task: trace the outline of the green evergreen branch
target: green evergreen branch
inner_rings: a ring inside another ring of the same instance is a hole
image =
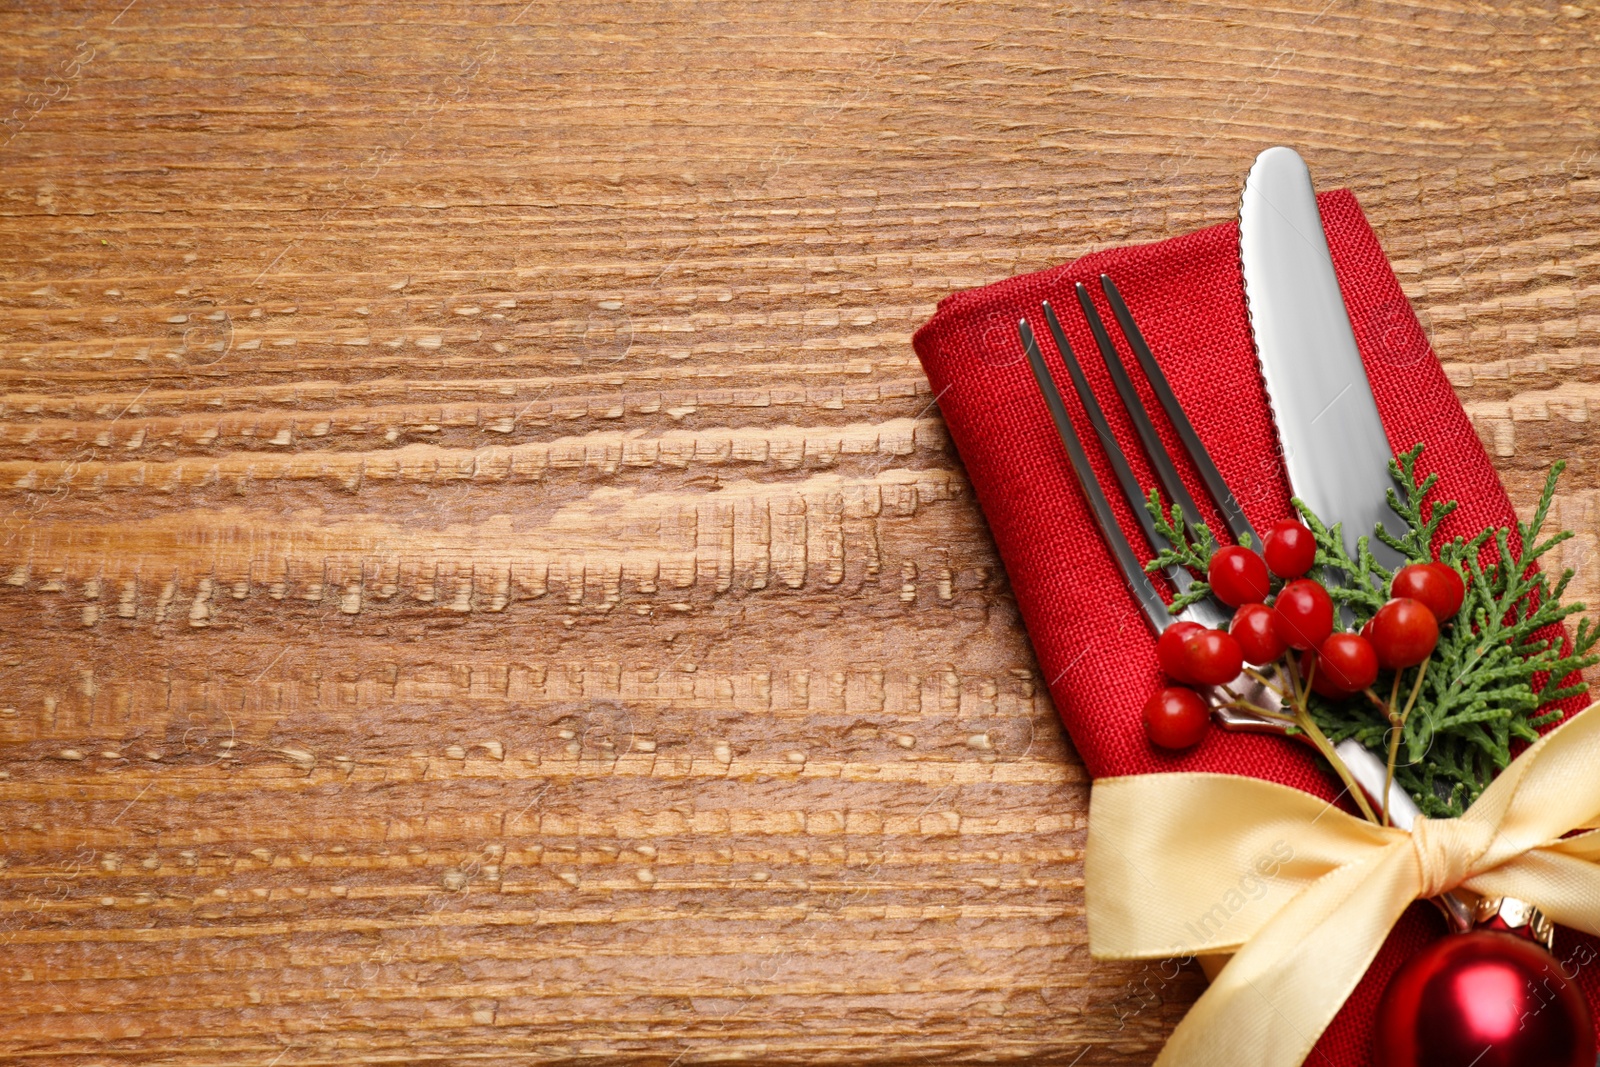
[[[1409,451],[1398,455],[1387,464],[1391,477],[1405,488],[1404,497],[1392,487],[1386,489],[1386,497],[1390,508],[1406,523],[1408,531],[1405,536],[1396,538],[1379,523],[1374,532],[1381,541],[1402,554],[1410,562],[1430,562],[1433,558],[1432,546],[1439,526],[1458,506],[1455,501],[1429,503],[1426,499],[1440,479],[1438,473],[1431,474],[1419,482],[1416,478],[1416,465],[1424,447],[1420,444]]]
[[[1219,547],[1206,524],[1199,522],[1190,527],[1180,507],[1174,504],[1169,513],[1163,508],[1159,490],[1152,488],[1145,503],[1146,510],[1151,515],[1155,529],[1166,544],[1144,568],[1149,573],[1157,573],[1173,567],[1183,567],[1195,574],[1195,579],[1188,589],[1177,596],[1167,608],[1174,615],[1210,595],[1210,587],[1206,579],[1211,556]]]
[[[1492,529],[1435,545],[1441,524],[1457,507],[1456,502],[1431,500],[1439,475],[1417,476],[1422,444],[1395,457],[1388,467],[1398,486],[1388,491],[1388,504],[1407,529],[1398,537],[1379,524],[1371,534],[1412,562],[1440,561],[1465,574],[1467,591],[1459,615],[1444,625],[1414,706],[1402,728],[1395,779],[1430,817],[1459,816],[1510,761],[1512,744],[1537,740],[1539,730],[1562,715],[1549,705],[1585,690],[1583,684],[1568,682],[1578,672],[1599,662],[1600,627],[1583,618],[1574,633],[1552,637],[1545,632],[1586,608],[1561,601],[1574,574],[1567,569],[1553,579],[1537,566],[1543,556],[1573,535],[1562,530],[1540,541],[1564,462],[1552,466],[1530,521],[1511,528]],[[1373,557],[1368,536],[1358,537],[1354,557],[1348,552],[1340,525],[1326,526],[1303,500],[1291,501],[1314,536],[1317,547],[1312,576],[1321,581],[1358,631],[1387,601],[1393,574]],[[1202,576],[1170,609],[1175,613],[1209,593],[1203,578],[1217,544],[1203,523],[1188,529],[1177,507],[1168,516],[1155,490],[1146,504],[1168,546],[1146,568],[1152,572],[1176,565]],[[1385,714],[1362,696],[1339,701],[1312,694],[1308,707],[1311,719],[1334,743],[1349,737],[1374,750],[1386,748],[1391,724]],[[1385,691],[1389,683],[1381,678],[1375,689]],[[1415,674],[1401,680],[1408,687]]]
[[[1542,541],[1537,540],[1553,504],[1556,483],[1564,463],[1553,466],[1531,521],[1516,527],[1523,553],[1513,551],[1510,528],[1487,530],[1469,540],[1457,538],[1440,546],[1438,559],[1467,573],[1467,595],[1455,622],[1444,627],[1422,692],[1401,736],[1402,760],[1395,777],[1430,817],[1458,816],[1510,761],[1512,743],[1536,740],[1539,728],[1560,717],[1559,711],[1540,712],[1551,703],[1584,690],[1566,682],[1575,673],[1600,661],[1591,651],[1600,635],[1585,619],[1572,639],[1544,637],[1540,632],[1585,608],[1561,601],[1572,575],[1567,570],[1553,582],[1536,566],[1540,557],[1572,535],[1564,530]],[[1429,502],[1438,475],[1417,479],[1420,447],[1397,456],[1390,469],[1405,491],[1389,493],[1390,507],[1408,526],[1405,536],[1394,537],[1380,527],[1374,534],[1413,562],[1431,561],[1439,524],[1456,508],[1455,502]],[[1312,708],[1331,738],[1353,737],[1372,745],[1388,726],[1366,702],[1322,700]],[[1329,562],[1345,580],[1366,578],[1369,587],[1359,593],[1329,593],[1355,609],[1357,629],[1386,600],[1389,577],[1380,567],[1363,574],[1330,552]]]

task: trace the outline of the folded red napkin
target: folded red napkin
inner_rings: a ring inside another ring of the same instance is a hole
[[[1090,773],[1095,777],[1176,770],[1250,774],[1332,798],[1336,781],[1309,750],[1283,739],[1212,731],[1197,749],[1175,756],[1151,747],[1141,730],[1140,706],[1162,681],[1152,636],[1094,523],[1019,344],[1016,322],[1025,315],[1043,336],[1040,300],[1050,300],[1143,486],[1156,485],[1073,295],[1074,282],[1087,283],[1107,324],[1114,321],[1097,283],[1100,273],[1110,274],[1222,474],[1258,531],[1291,514],[1290,492],[1247,318],[1235,222],[1157,243],[1094,253],[1069,264],[950,296],[913,340],[995,539],[1051,695]],[[1420,468],[1441,474],[1437,495],[1461,502],[1442,530],[1445,539],[1515,522],[1514,510],[1353,194],[1341,189],[1317,198],[1340,284],[1392,450],[1427,442]],[[1429,905],[1411,907],[1307,1062],[1354,1067],[1369,1062],[1373,1009],[1396,967],[1445,928]],[[1172,430],[1158,413],[1157,423],[1213,530],[1225,530]],[[1062,394],[1105,486],[1116,484],[1064,375]],[[1111,491],[1125,534],[1142,552],[1144,541],[1130,509]],[[1600,968],[1584,968],[1578,977],[1593,1003],[1600,1003]],[[1564,703],[1569,715],[1589,702],[1581,695]],[[1150,411],[1160,408],[1135,370]],[[1569,950],[1580,935],[1561,931]]]

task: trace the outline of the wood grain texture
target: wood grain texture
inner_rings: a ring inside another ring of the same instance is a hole
[[[1572,461],[1559,511],[1581,594],[1599,595],[1600,480],[1592,406],[1600,403],[1600,7],[1592,3],[1165,3],[243,4],[113,0],[106,4],[9,5],[0,20],[0,769],[0,1062],[69,1064],[928,1062],[1147,1063],[1201,985],[1191,971],[1090,961],[1080,887],[1087,782],[1044,694],[1003,575],[908,339],[942,295],[1113,245],[1161,238],[1232,217],[1248,161],[1271,142],[1300,145],[1323,187],[1354,187],[1520,507],[1554,458]]]

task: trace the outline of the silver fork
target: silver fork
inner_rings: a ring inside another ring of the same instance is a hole
[[[1026,316],[1017,324],[1024,351],[1095,521],[1148,622],[1158,635],[1177,621],[1193,621],[1209,627],[1223,626],[1230,616],[1209,596],[1173,615],[1145,570],[1138,553],[1124,534],[1099,483]],[[1258,548],[1262,544],[1183,410],[1113,281],[1102,273],[1099,281],[1125,338],[1236,543],[1249,538]],[[1188,524],[1201,522],[1200,515],[1135,388],[1085,285],[1076,283],[1076,297],[1125,410],[1129,415],[1167,501],[1180,508]],[[1128,504],[1153,549],[1166,545],[1145,505],[1145,497],[1049,301],[1040,306],[1056,348]],[[1285,722],[1237,706],[1243,702],[1274,712],[1284,706],[1277,692],[1246,672],[1228,686],[1204,692],[1215,722],[1227,730],[1291,736]],[[1348,738],[1334,749],[1373,806],[1380,806],[1388,771],[1385,762],[1354,740]],[[1394,824],[1408,830],[1421,811],[1398,784],[1390,782],[1387,810]],[[1453,893],[1435,899],[1454,929],[1471,929],[1473,905]],[[1165,571],[1180,594],[1191,588],[1194,578],[1176,564]]]
[[[1017,323],[1025,354],[1100,531],[1149,623],[1158,634],[1176,622],[1188,620],[1213,628],[1225,624],[1230,616],[1210,597],[1197,602],[1176,616],[1169,611],[1129,540],[1125,537],[1099,484],[1027,317]],[[1130,347],[1137,354],[1146,376],[1218,507],[1234,539],[1260,542],[1187,417],[1110,277],[1101,275],[1101,283]],[[1077,299],[1124,408],[1132,421],[1167,502],[1177,505],[1190,525],[1203,521],[1129,376],[1085,285],[1076,284]],[[1158,549],[1166,545],[1147,509],[1145,495],[1093,391],[1049,301],[1042,302],[1041,309],[1058,352],[1126,500],[1151,547]],[[1195,581],[1187,570],[1175,564],[1165,572],[1180,594],[1187,592]]]
[[[1120,525],[1099,483],[1027,318],[1017,324],[1025,354],[1099,529],[1150,625],[1158,635],[1177,621],[1192,621],[1213,629],[1226,624],[1229,616],[1211,597],[1200,600],[1175,615],[1170,612]],[[1101,283],[1130,347],[1139,355],[1142,368],[1224,516],[1236,541],[1248,535],[1253,543],[1260,543],[1187,417],[1110,277],[1101,275]],[[1122,402],[1133,423],[1167,499],[1178,505],[1190,525],[1202,520],[1127,373],[1085,285],[1076,284],[1077,299]],[[1049,301],[1040,306],[1058,352],[1128,504],[1152,548],[1166,545],[1146,507],[1144,494]],[[1216,721],[1227,729],[1288,735],[1284,723],[1239,707],[1229,695],[1214,689],[1207,694]],[[1230,688],[1248,702],[1275,712],[1283,706],[1277,693],[1245,673]],[[1185,568],[1174,564],[1165,572],[1180,594],[1190,589],[1194,579]]]

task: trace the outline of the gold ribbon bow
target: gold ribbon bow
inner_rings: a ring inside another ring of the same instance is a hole
[[[1600,708],[1597,703],[1546,735],[1510,764],[1459,819],[1418,819],[1411,832],[1373,825],[1298,790],[1248,777],[1198,773],[1157,774],[1101,779],[1093,785],[1085,869],[1090,948],[1098,959],[1162,958],[1233,952],[1233,957],[1179,1025],[1156,1064],[1188,1067],[1299,1066],[1362,976],[1396,920],[1412,901],[1459,887],[1487,896],[1510,896],[1533,902],[1558,924],[1600,935],[1600,831],[1565,838],[1563,834],[1600,825]]]

